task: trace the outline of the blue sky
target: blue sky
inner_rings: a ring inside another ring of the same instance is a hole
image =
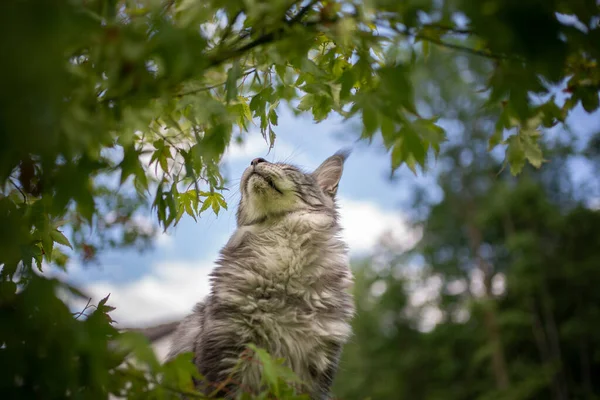
[[[354,149],[346,164],[338,195],[345,234],[353,256],[369,254],[382,234],[390,231],[397,241],[409,245],[414,242],[416,235],[408,227],[405,216],[409,211],[411,183],[424,183],[433,187],[432,176],[414,176],[404,168],[398,173],[405,179],[395,183],[389,182],[390,160],[381,143],[355,142],[360,128],[352,121],[344,122],[337,116],[316,125],[308,115],[296,117],[282,107],[275,147],[268,154],[268,146],[258,131],[247,134],[244,146],[232,145],[225,158],[223,173],[230,181],[225,196],[229,204],[229,210],[224,210],[217,216],[207,212],[197,222],[185,215],[179,225],[165,234],[158,235],[154,249],[143,253],[135,251],[118,251],[105,253],[101,256],[99,265],[82,267],[74,261],[70,268],[70,278],[98,300],[111,292],[110,304],[118,308],[112,314],[121,326],[144,325],[180,318],[208,293],[209,288],[207,276],[220,249],[235,229],[235,210],[239,199],[237,183],[242,172],[254,157],[263,157],[270,161],[288,161],[309,170],[316,168],[323,160],[340,149],[349,147]],[[599,114],[588,115],[579,106],[568,120],[577,133],[585,137],[600,126]],[[593,171],[578,171],[583,167],[574,165],[574,174],[581,179]],[[153,215],[146,223],[155,223],[157,218]]]

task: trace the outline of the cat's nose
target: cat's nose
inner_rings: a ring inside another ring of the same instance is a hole
[[[260,158],[260,157],[252,160],[250,164],[252,165],[250,166],[256,167],[259,163],[266,162],[267,162],[264,158]]]

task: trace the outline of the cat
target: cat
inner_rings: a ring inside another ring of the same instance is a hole
[[[341,230],[336,204],[336,193],[349,152],[341,151],[326,159],[313,173],[305,173],[295,166],[284,163],[271,163],[262,158],[255,158],[243,173],[240,183],[241,197],[237,212],[237,228],[221,252],[211,276],[211,292],[179,325],[173,337],[169,359],[183,352],[193,352],[195,365],[208,382],[215,384],[226,380],[248,343],[264,348],[275,358],[282,358],[304,383],[304,391],[314,400],[328,399],[343,347],[351,335],[350,323],[355,311],[351,289],[353,278],[349,267],[348,248],[340,237]],[[240,388],[257,392],[261,389],[260,367],[256,362],[243,363],[234,376],[236,384],[228,385],[220,395],[234,398]],[[205,389],[206,394],[215,390],[213,386]]]

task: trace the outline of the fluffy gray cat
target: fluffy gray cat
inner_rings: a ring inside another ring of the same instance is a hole
[[[193,352],[196,366],[208,382],[224,382],[249,342],[266,349],[273,357],[285,359],[287,364],[305,384],[304,390],[314,399],[327,399],[337,369],[342,347],[351,334],[350,321],[354,313],[353,299],[347,290],[353,285],[346,244],[341,240],[335,198],[347,152],[339,152],[325,160],[313,173],[305,173],[293,165],[268,162],[261,158],[254,159],[244,172],[240,184],[241,198],[237,214],[237,229],[223,249],[211,276],[212,289],[210,295],[195,307],[194,311],[181,322],[174,336],[169,358],[183,352]],[[220,395],[234,398],[239,387],[257,392],[261,387],[260,365],[251,362],[243,364],[234,377],[235,385],[230,385]]]

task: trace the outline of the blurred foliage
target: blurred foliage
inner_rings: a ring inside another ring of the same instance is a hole
[[[494,125],[494,113],[480,105],[486,101],[464,85],[464,79],[474,85],[481,76],[481,60],[472,57],[455,64],[445,54],[432,52],[430,62],[419,67],[415,83],[424,85],[423,103],[434,112],[445,110],[452,133],[442,148],[436,169],[431,172],[437,182],[433,187],[414,187],[414,227],[422,235],[419,244],[408,252],[396,243],[384,241],[380,250],[357,265],[355,296],[358,309],[354,324],[355,336],[344,352],[341,370],[336,379],[335,392],[341,399],[458,399],[469,400],[600,399],[600,348],[598,324],[600,300],[597,289],[600,284],[600,210],[589,206],[600,197],[600,181],[593,172],[598,162],[597,147],[599,132],[587,137],[573,137],[567,124],[545,132],[544,153],[550,161],[540,169],[528,167],[516,178],[503,168],[502,154],[487,154],[489,127]]]
[[[505,175],[494,180],[480,171],[474,174],[491,184],[488,190],[475,195],[456,191],[443,184],[444,200],[432,207],[431,212],[423,222],[423,239],[409,255],[389,249],[357,266],[356,296],[358,309],[354,324],[355,337],[345,349],[341,370],[336,381],[335,393],[342,399],[532,399],[600,399],[600,386],[596,378],[600,372],[600,344],[598,332],[600,314],[598,288],[600,281],[600,211],[576,204],[549,201],[549,189],[538,174],[531,173],[515,181]],[[440,182],[449,181],[449,174],[461,174],[459,166],[455,166],[440,176]],[[470,200],[478,206],[474,210],[460,204]],[[423,256],[424,264],[417,269],[415,255]],[[555,179],[564,178],[565,172],[555,171]],[[472,219],[463,213],[473,213]]]
[[[225,151],[232,141],[243,141],[255,126],[271,146],[275,144],[280,107],[311,113],[317,123],[334,114],[362,120],[362,140],[383,140],[394,171],[404,164],[414,172],[428,166],[427,159],[441,155],[448,137],[441,119],[482,121],[480,141],[463,140],[461,146],[481,158],[499,145],[505,149],[504,161],[513,175],[522,171],[527,163],[539,168],[545,161],[543,129],[560,125],[577,104],[589,112],[599,109],[599,9],[595,0],[515,1],[412,1],[158,0],[13,0],[0,2],[0,312],[3,319],[0,330],[1,390],[12,398],[105,398],[108,393],[147,398],[171,396],[178,391],[188,391],[193,372],[185,360],[159,366],[138,339],[117,335],[104,302],[91,314],[72,313],[66,305],[78,291],[42,272],[43,265],[64,267],[74,253],[89,262],[104,248],[134,246],[143,249],[151,243],[156,228],[147,224],[145,209],[150,202],[163,230],[178,223],[185,214],[195,219],[206,210],[217,213],[226,206],[220,164]],[[473,227],[492,230],[497,247],[528,255],[536,245],[535,232],[505,239],[494,214],[469,207]],[[463,252],[473,248],[467,236],[439,234],[433,221],[427,239]],[[538,212],[550,231],[565,223],[563,210],[555,210],[551,198],[540,197]],[[499,357],[498,338],[491,341],[496,367],[507,370],[495,379],[505,387],[512,373]],[[148,371],[129,365],[115,344],[123,339]],[[520,192],[510,185],[492,190],[488,180],[484,195],[517,196]],[[270,374],[269,389],[282,395],[278,373]],[[520,263],[509,257],[496,267],[503,271]],[[477,107],[455,108],[468,97],[477,99]],[[457,205],[484,202],[477,193]],[[556,87],[564,87],[565,102],[555,101]],[[437,75],[422,79],[427,68],[435,68]],[[457,389],[474,392],[486,383]],[[535,307],[550,307],[534,296]],[[464,216],[455,215],[456,226],[462,226]],[[445,375],[458,374],[449,363]],[[525,262],[520,268],[538,274]],[[447,273],[457,274],[450,260]],[[450,210],[431,211],[445,217]],[[588,154],[599,154],[592,145]]]

